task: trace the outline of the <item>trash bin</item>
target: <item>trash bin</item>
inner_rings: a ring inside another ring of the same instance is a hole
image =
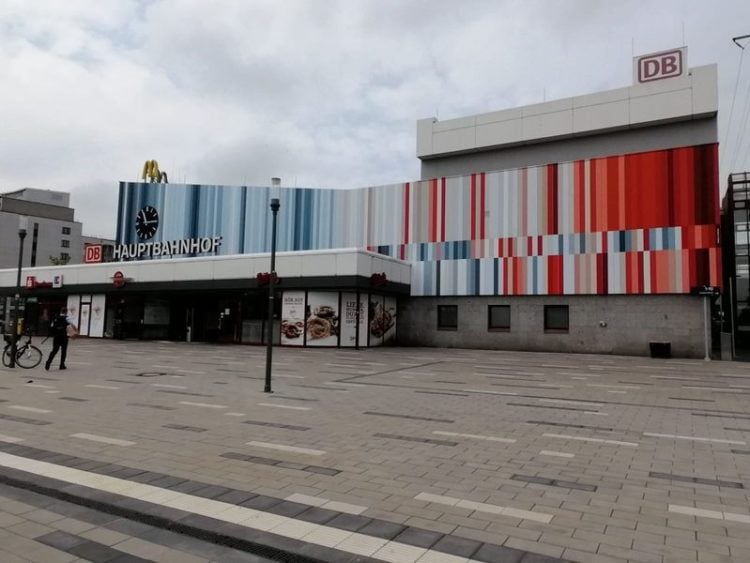
[[[650,350],[650,354],[652,358],[671,358],[671,342],[649,342]]]

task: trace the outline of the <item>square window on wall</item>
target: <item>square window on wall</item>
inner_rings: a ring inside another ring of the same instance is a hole
[[[510,331],[510,305],[488,305],[488,330],[493,331]]]
[[[61,247],[65,248],[69,248],[70,246],[70,241],[68,240],[63,239],[62,241],[61,239]]]
[[[544,315],[545,331],[554,332],[569,332],[569,307],[566,305],[546,305],[544,308]]]
[[[438,330],[457,330],[458,324],[458,309],[457,305],[438,305]]]

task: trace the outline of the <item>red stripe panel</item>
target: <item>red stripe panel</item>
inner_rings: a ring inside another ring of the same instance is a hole
[[[409,234],[410,208],[410,183],[405,183],[404,196],[404,235],[403,239],[405,244],[409,244],[410,241]]]
[[[441,180],[441,236],[440,241],[443,242],[447,239],[445,238],[446,216],[446,179],[444,176]]]
[[[486,216],[486,177],[485,173],[481,173],[480,180],[480,191],[481,195],[480,199],[481,203],[480,208],[480,238],[483,239],[485,238]]]
[[[470,216],[470,231],[472,240],[476,239],[476,223],[475,219],[476,215],[476,174],[471,174],[470,199],[470,206],[469,210]]]

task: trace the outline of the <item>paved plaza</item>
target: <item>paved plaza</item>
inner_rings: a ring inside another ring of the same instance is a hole
[[[177,343],[76,340],[71,343],[67,370],[0,370],[0,561],[316,561],[382,561],[427,563],[580,561],[585,562],[717,562],[750,560],[750,509],[744,484],[750,485],[750,374],[746,364],[714,361],[441,349],[274,349],[273,394],[263,393],[265,348]]]

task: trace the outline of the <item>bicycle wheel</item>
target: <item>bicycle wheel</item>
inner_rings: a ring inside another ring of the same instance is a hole
[[[10,361],[11,357],[10,350],[10,346],[6,346],[3,352],[2,358],[2,362],[5,367],[10,367]]]
[[[16,362],[21,368],[30,369],[36,367],[41,361],[43,356],[41,350],[32,345],[27,345],[19,350],[16,358]]]

